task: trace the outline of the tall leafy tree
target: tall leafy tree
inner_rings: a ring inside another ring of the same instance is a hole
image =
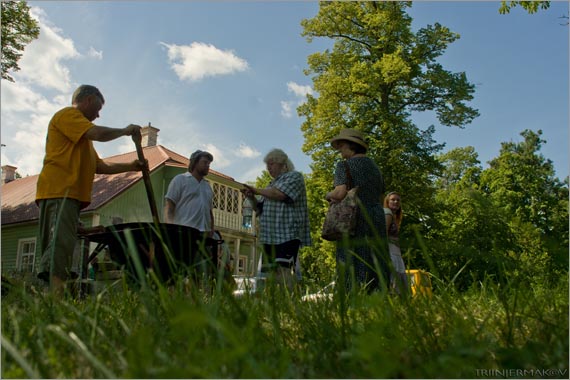
[[[304,150],[312,155],[314,165],[313,170],[319,177],[323,175],[330,180],[332,164],[336,156],[327,142],[342,128],[351,127],[364,131],[370,138],[370,154],[382,167],[388,188],[405,187],[399,190],[419,190],[410,186],[426,187],[427,175],[440,169],[433,155],[443,147],[433,140],[433,126],[422,132],[412,124],[410,117],[413,111],[434,111],[443,125],[463,127],[479,114],[465,103],[473,98],[474,86],[468,82],[465,73],[453,73],[445,70],[437,61],[448,45],[460,37],[447,28],[438,24],[426,26],[414,34],[411,30],[411,19],[405,11],[412,3],[392,2],[322,2],[317,17],[303,21],[304,34],[310,42],[314,37],[328,37],[335,41],[333,50],[313,54],[308,58],[309,68],[306,74],[311,76],[318,96],[309,95],[306,103],[299,108],[300,115],[306,118],[302,126],[305,137]],[[405,177],[410,174],[414,182]]]
[[[461,148],[455,148],[438,157],[444,168],[440,177],[436,180],[437,190],[435,201],[438,207],[434,215],[434,226],[426,236],[433,255],[433,261],[437,263],[437,270],[440,276],[449,280],[455,277],[455,285],[460,289],[465,289],[475,281],[481,281],[490,276],[497,281],[503,279],[504,269],[513,267],[513,260],[504,253],[509,250],[514,238],[505,222],[506,216],[504,211],[495,207],[489,195],[481,191],[479,185],[482,168],[476,152],[472,146]]]
[[[511,218],[507,221],[516,238],[513,249],[520,259],[530,261],[528,267],[539,273],[545,271],[550,273],[568,267],[568,183],[564,184],[556,177],[552,162],[540,153],[541,145],[546,142],[541,138],[542,131],[525,130],[520,135],[525,139],[519,143],[511,142],[503,143],[498,157],[490,161],[490,167],[482,172],[481,179],[481,189],[492,197],[494,206],[503,209]]]
[[[540,152],[541,146],[545,141],[541,139],[542,131],[535,132],[530,130],[525,130],[520,135],[525,139],[521,142],[502,142],[499,156],[489,162],[490,167],[482,173],[481,184],[484,190],[494,196],[499,204],[508,212],[526,222],[530,223],[545,233],[551,231],[551,211],[557,208],[562,183],[555,175],[553,164],[551,160],[545,158]]]
[[[545,141],[540,138],[542,132],[525,130],[521,134],[525,140],[519,143],[504,142],[499,156],[490,161],[490,168],[482,170],[476,153],[472,147],[456,148],[438,157],[445,168],[436,182],[438,190],[435,198],[438,209],[434,216],[434,227],[426,236],[440,275],[449,279],[457,274],[456,285],[460,288],[465,288],[475,281],[491,278],[497,281],[523,280],[526,284],[555,280],[557,272],[567,272],[568,256],[568,186],[561,183],[554,175],[552,163],[540,154],[540,148]]]
[[[299,115],[306,118],[301,127],[305,137],[304,150],[313,158],[311,184],[315,197],[320,199],[332,185],[332,169],[338,156],[330,147],[329,140],[343,128],[349,127],[361,130],[369,136],[369,154],[381,167],[388,190],[398,190],[406,197],[408,214],[420,223],[427,223],[427,215],[433,212],[433,176],[442,169],[434,155],[444,147],[433,140],[434,126],[421,130],[410,121],[412,112],[430,111],[436,113],[441,125],[463,127],[478,116],[478,112],[466,104],[473,98],[474,86],[468,82],[465,72],[454,73],[446,70],[436,60],[460,36],[439,24],[429,25],[413,33],[411,27],[411,18],[406,12],[412,2],[322,2],[315,18],[302,20],[303,34],[309,42],[318,37],[329,38],[334,41],[333,49],[309,55],[306,73],[312,78],[316,96],[309,95],[306,102],[298,108]],[[312,221],[314,228],[319,229],[326,205],[319,204],[319,213]]]
[[[23,53],[25,46],[38,37],[40,30],[38,24],[30,15],[28,6],[25,1],[3,1],[0,3],[1,11],[1,51],[2,55],[1,62],[1,78],[14,82],[13,78],[10,76],[9,71],[19,71],[18,62]]]

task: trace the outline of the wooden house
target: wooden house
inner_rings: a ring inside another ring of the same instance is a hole
[[[1,203],[1,273],[35,273],[40,259],[38,226],[39,210],[35,202],[36,187],[38,175],[29,176],[24,178],[15,178],[15,166],[2,166]],[[255,217],[252,225],[242,223],[242,208],[245,199],[239,191],[240,185],[233,178],[211,169],[206,179],[212,187],[214,194],[214,215],[216,227],[220,232],[231,253],[234,274],[250,276],[255,274],[260,252],[257,248]],[[111,175],[95,175],[91,204],[81,211],[80,218],[85,227],[135,222],[152,222],[152,217],[141,172],[129,172]],[[159,211],[161,221],[165,195],[171,180],[177,175],[188,171],[189,158],[157,144],[158,129],[149,124],[142,129],[143,135],[142,145],[144,154],[149,163],[150,175],[156,204]],[[103,160],[110,162],[129,162],[138,158],[134,149],[133,152],[109,157]],[[91,243],[90,250],[95,249],[95,244]]]

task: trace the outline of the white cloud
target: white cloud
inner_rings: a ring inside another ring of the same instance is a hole
[[[2,143],[6,145],[2,150],[2,163],[8,162],[12,165],[17,167],[18,172],[23,175],[28,175],[38,174],[41,168],[45,150],[45,142],[47,127],[52,116],[59,109],[69,104],[69,96],[57,95],[51,100],[33,91],[31,87],[18,82],[14,83],[2,80],[1,84],[2,96],[1,102],[2,128]]]
[[[286,118],[292,118],[293,116],[293,107],[295,106],[295,102],[291,101],[281,101],[281,115]]]
[[[41,163],[43,159],[45,151],[45,131],[40,131],[34,130],[33,126],[29,126],[33,128],[28,128],[25,130],[18,131],[13,138],[14,145],[19,147],[26,154],[20,154],[18,157],[18,166],[20,173],[33,174],[39,173],[38,163]],[[7,148],[9,149],[12,144],[8,143]]]
[[[95,48],[91,47],[90,48],[87,54],[90,57],[94,58],[98,60],[102,60],[103,58],[103,52],[101,51],[97,51]]]
[[[45,150],[45,142],[47,127],[52,116],[57,110],[70,104],[72,80],[69,69],[62,63],[66,60],[81,58],[80,54],[75,50],[73,40],[63,37],[61,30],[51,24],[42,9],[37,7],[32,7],[30,13],[38,22],[40,29],[40,37],[27,45],[19,62],[20,71],[13,73],[15,82],[1,81],[1,95],[2,143],[6,145],[2,150],[2,163],[8,163],[17,167],[18,172],[23,175],[29,175],[38,174],[41,169]],[[42,95],[41,88],[52,90]]]
[[[30,13],[38,22],[40,29],[39,37],[26,46],[22,56],[18,63],[20,70],[12,74],[16,82],[1,81],[1,93],[2,143],[6,145],[2,150],[2,163],[8,163],[17,167],[17,171],[24,176],[37,174],[41,171],[45,150],[45,142],[48,124],[56,111],[71,104],[71,94],[75,85],[70,71],[65,61],[84,58],[76,49],[73,40],[64,36],[63,31],[51,23],[44,11],[38,7],[32,7]],[[98,51],[91,47],[86,56],[97,59],[102,59],[102,51]]]
[[[120,155],[121,154],[132,152],[136,149],[134,143],[130,137],[127,139],[122,139],[120,144],[118,145],[117,150],[118,151]]]
[[[221,171],[219,170],[229,166],[233,161],[226,154],[226,150],[219,148],[212,143],[202,145],[201,149],[207,151],[213,155],[214,160],[211,166],[216,170]]]
[[[161,42],[167,49],[168,58],[172,68],[180,79],[192,82],[198,81],[206,77],[210,77],[222,75],[226,75],[247,70],[249,67],[247,61],[235,55],[233,51],[227,50],[221,50],[210,44],[195,42],[189,45],[178,45]]]
[[[304,85],[300,85],[294,82],[289,82],[287,83],[287,87],[289,92],[293,92],[297,97],[306,97],[307,94],[313,95],[314,93],[311,87],[312,86]]]
[[[293,116],[293,112],[294,102],[290,101],[281,101],[281,115],[286,118],[290,118]]]
[[[2,102],[2,108],[14,112],[26,112],[33,111],[37,102],[43,97],[28,87],[16,83],[2,80],[1,82]]]
[[[240,158],[255,158],[260,156],[261,154],[258,150],[249,146],[244,143],[241,143],[237,150],[234,151],[235,155]]]
[[[294,93],[296,100],[281,101],[281,115],[285,118],[292,118],[294,114],[293,110],[299,106],[304,102],[307,95],[313,95],[314,92],[311,86],[305,85],[301,85],[291,81],[287,83],[288,92]]]
[[[54,89],[62,92],[69,91],[72,85],[70,71],[61,61],[82,57],[76,49],[72,40],[63,36],[60,29],[52,25],[46,20],[44,12],[40,8],[32,7],[30,13],[38,22],[40,29],[40,34],[38,38],[26,46],[24,53],[19,62],[20,71],[14,73],[14,77],[25,82],[31,82],[42,87],[50,89]]]

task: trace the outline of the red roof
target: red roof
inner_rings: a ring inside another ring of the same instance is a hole
[[[14,180],[1,186],[1,225],[31,221],[39,218],[39,209],[35,203],[36,189],[38,174]],[[112,175],[96,174],[94,179],[91,204],[81,211],[94,211],[133,185],[142,178],[142,172],[126,172]],[[163,165],[188,168],[189,159],[160,145],[143,148],[144,156],[148,161],[151,172]],[[137,159],[136,151],[104,158],[104,161],[115,163],[129,162]],[[210,169],[210,173],[234,182],[233,178]]]

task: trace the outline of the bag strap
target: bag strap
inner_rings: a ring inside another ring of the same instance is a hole
[[[347,190],[348,190],[352,189],[353,185],[352,177],[350,171],[349,166],[346,160],[343,161],[345,167],[347,179]]]

